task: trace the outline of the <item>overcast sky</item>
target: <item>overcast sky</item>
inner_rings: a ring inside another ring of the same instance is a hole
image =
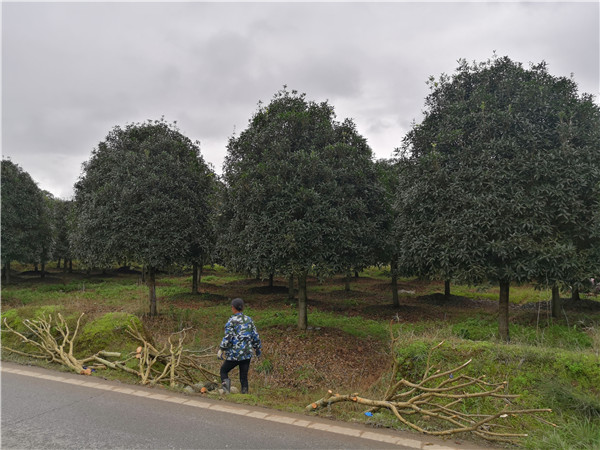
[[[260,100],[267,103],[282,86],[306,93],[308,100],[329,101],[340,120],[353,117],[360,133],[366,137],[377,158],[390,158],[414,120],[420,121],[429,76],[455,72],[458,58],[483,62],[495,53],[526,64],[546,61],[552,75],[573,76],[581,91],[599,95],[600,15],[598,1],[581,3],[519,2],[272,3],[137,3],[85,3],[2,3],[2,154],[26,170],[40,187],[63,199],[73,196],[73,186],[92,151],[114,126],[164,117],[169,122],[176,121],[181,132],[193,140],[200,140],[202,156],[221,174],[228,137],[245,129]]]

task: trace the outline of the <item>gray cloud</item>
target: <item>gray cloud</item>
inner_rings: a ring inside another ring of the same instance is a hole
[[[599,70],[599,5],[595,3],[491,3],[397,3],[4,3],[2,19],[2,154],[23,166],[42,187],[61,197],[71,196],[72,186],[89,154],[115,125],[161,118],[176,122],[183,133],[200,142],[203,155],[220,172],[228,137],[245,128],[259,101],[267,102],[285,84],[318,101],[329,100],[340,119],[352,116],[378,157],[390,157],[415,118],[420,121],[428,76],[454,72],[459,58],[481,61],[491,57],[493,51],[524,63],[546,61],[554,75],[574,76],[582,91],[598,94]]]

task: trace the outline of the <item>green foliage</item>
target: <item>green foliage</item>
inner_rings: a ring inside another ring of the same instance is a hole
[[[540,392],[544,402],[553,410],[565,412],[569,411],[590,420],[600,420],[600,397],[597,395],[590,395],[573,386],[558,382],[552,379],[540,385]],[[579,377],[586,376],[582,373],[572,375]]]
[[[1,165],[1,197],[2,204],[1,227],[1,256],[2,264],[9,264],[14,260],[25,263],[35,263],[46,262],[49,258],[53,244],[52,235],[52,226],[49,219],[50,211],[42,192],[27,172],[9,160],[2,160]]]
[[[102,350],[111,351],[119,351],[127,353],[134,351],[140,343],[126,333],[128,326],[133,326],[140,330],[143,328],[138,317],[127,313],[117,312],[105,314],[94,320],[87,322],[83,327],[77,340],[77,353],[83,356],[89,356]]]
[[[53,198],[53,217],[52,217],[54,228],[54,247],[53,255],[55,259],[62,258],[66,265],[66,260],[72,259],[71,245],[69,239],[69,235],[71,234],[74,221],[74,202],[70,200],[64,200]]]
[[[452,330],[455,335],[463,339],[478,340],[490,340],[495,339],[496,335],[497,327],[488,320],[483,320],[479,318],[469,318],[464,321],[453,325]]]
[[[430,362],[442,371],[458,366],[470,359],[471,363],[461,373],[472,376],[486,375],[487,380],[495,382],[508,381],[508,393],[520,395],[513,402],[514,408],[551,408],[555,413],[549,416],[543,415],[544,420],[558,424],[559,428],[555,432],[536,420],[522,422],[520,426],[536,438],[526,441],[527,448],[554,448],[535,444],[541,439],[545,442],[558,440],[565,442],[571,427],[582,429],[573,434],[581,433],[582,447],[569,446],[555,448],[593,448],[585,446],[598,442],[598,435],[588,431],[600,424],[600,392],[597,388],[600,384],[600,367],[596,356],[592,354],[546,347],[534,347],[523,345],[509,345],[487,342],[462,342],[448,341],[431,354]],[[428,351],[438,342],[419,338],[401,329],[400,340],[396,355],[400,363],[398,378],[405,378],[412,381],[420,379],[426,366]],[[482,413],[490,412],[487,405],[479,403],[464,406],[467,411],[478,407]]]
[[[527,345],[542,346],[567,349],[582,349],[591,348],[593,344],[591,338],[583,329],[560,324],[546,323],[539,324],[535,327],[515,323],[510,325],[510,330],[511,340],[515,343]],[[455,323],[451,326],[452,332],[455,336],[464,339],[478,341],[495,341],[498,337],[498,326],[493,317],[470,317],[462,321]]]
[[[600,110],[590,95],[579,95],[574,80],[550,75],[544,63],[526,68],[504,56],[473,66],[462,60],[454,76],[442,75],[438,81],[432,79],[423,122],[414,126],[405,138],[400,163],[401,176],[398,193],[396,229],[401,241],[401,267],[404,272],[446,280],[477,282],[490,280],[498,282],[502,288],[499,334],[508,342],[508,288],[510,283],[533,282],[548,286],[561,282],[571,285],[600,272],[598,228],[596,212],[600,209]]]
[[[523,442],[523,447],[527,449],[534,449],[545,450],[549,449],[562,450],[595,450],[600,448],[600,433],[597,432],[600,428],[600,419],[576,419],[567,421],[558,428],[554,429],[549,434],[534,433]]]
[[[22,320],[17,309],[10,309],[2,312],[0,316],[0,320],[3,325],[6,318],[7,324],[12,328],[20,332],[26,330],[22,324]]]
[[[381,195],[372,159],[372,153],[365,140],[357,131],[352,121],[335,122],[333,109],[327,102],[317,103],[306,100],[305,96],[284,89],[276,94],[268,106],[260,106],[246,130],[230,139],[224,170],[224,179],[227,186],[224,219],[227,233],[223,236],[224,254],[230,266],[240,271],[253,272],[258,269],[267,273],[297,274],[313,270],[320,274],[363,267],[369,262],[373,242],[378,239],[376,214],[380,206]]]
[[[264,357],[260,357],[262,358],[259,358],[257,363],[255,364],[254,369],[257,373],[270,374],[273,370],[273,366],[272,361]]]
[[[195,252],[207,252],[214,239],[210,222],[212,211],[211,197],[214,179],[214,175],[200,155],[199,146],[184,136],[174,127],[163,121],[150,122],[139,124],[131,124],[123,128],[115,127],[92,153],[91,159],[84,164],[84,172],[75,186],[77,223],[72,236],[76,255],[89,265],[105,267],[116,260],[134,261],[155,268],[164,267],[176,262],[189,262]]]
[[[432,87],[426,102],[427,109],[424,121],[413,128],[406,138],[399,201],[401,216],[397,225],[403,236],[404,266],[415,268],[418,272],[446,279],[527,281],[532,280],[579,280],[598,271],[598,262],[589,258],[594,243],[589,215],[600,208],[600,170],[597,162],[600,155],[600,110],[588,95],[578,96],[576,83],[569,79],[551,76],[543,63],[527,69],[507,58],[500,58],[472,66],[463,61],[453,77],[442,76]]]

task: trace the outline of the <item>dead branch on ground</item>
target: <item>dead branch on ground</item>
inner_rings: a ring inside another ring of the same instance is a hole
[[[97,369],[106,368],[121,370],[136,376],[140,379],[141,384],[155,384],[167,381],[171,387],[179,383],[191,385],[195,384],[200,376],[210,381],[218,379],[219,375],[206,368],[203,362],[210,358],[214,359],[214,353],[209,348],[198,351],[185,350],[183,346],[189,328],[170,335],[164,345],[160,349],[152,343],[152,339],[145,337],[133,322],[128,326],[127,333],[142,344],[123,359],[120,352],[101,351],[87,358],[79,359],[74,356],[73,351],[83,313],[78,317],[75,329],[71,332],[67,323],[59,312],[55,319],[50,315],[33,320],[26,320],[22,323],[29,331],[28,336],[15,330],[4,320],[5,331],[15,334],[22,342],[35,346],[36,352],[25,352],[3,346],[4,350],[27,357],[43,359],[63,365],[77,373],[90,375],[92,367]],[[138,359],[137,368],[128,363],[134,359]],[[98,363],[94,366],[84,366],[91,362]]]
[[[32,334],[31,338],[15,330],[8,325],[6,318],[4,319],[4,323],[6,330],[20,337],[23,343],[29,344],[33,346],[37,349],[37,353],[27,353],[12,349],[8,347],[2,347],[7,351],[14,353],[39,359],[44,359],[61,364],[78,373],[84,371],[83,364],[91,359],[80,360],[74,357],[73,352],[73,344],[79,330],[80,322],[84,314],[82,313],[77,320],[75,329],[71,332],[67,323],[61,314],[59,313],[54,321],[51,315],[43,315],[38,319],[28,320],[24,320],[23,324]],[[56,338],[51,331],[53,327],[60,336]]]
[[[431,364],[431,354],[444,343],[442,342],[431,349],[428,354],[425,371],[420,381],[414,382],[404,379],[397,381],[400,361],[394,356],[399,337],[391,333],[393,365],[390,382],[382,400],[377,400],[361,397],[356,393],[348,395],[334,394],[331,390],[322,398],[306,406],[306,411],[311,411],[340,402],[352,402],[370,407],[367,414],[383,409],[388,409],[403,424],[419,432],[430,435],[445,436],[465,432],[471,432],[483,438],[495,441],[512,442],[515,438],[528,436],[525,434],[508,432],[503,430],[507,425],[498,423],[498,419],[521,415],[531,415],[544,412],[551,412],[551,409],[509,409],[510,401],[519,396],[506,393],[507,382],[493,383],[484,381],[485,375],[476,378],[465,375],[454,376],[470,364],[471,360],[449,370],[442,371]],[[472,414],[465,411],[465,401],[472,399],[489,399],[498,403],[496,411],[490,414]],[[417,419],[422,419],[436,421],[441,429],[431,430],[419,425]]]

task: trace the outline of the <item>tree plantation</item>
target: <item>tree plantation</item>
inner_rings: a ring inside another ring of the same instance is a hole
[[[144,266],[151,316],[158,313],[155,289],[156,271],[175,265],[193,267],[192,292],[198,293],[198,268],[213,263],[258,278],[286,277],[293,297],[297,285],[297,328],[308,328],[307,276],[323,279],[342,273],[349,284],[352,274],[370,266],[390,266],[394,305],[398,306],[397,276],[409,276],[446,281],[447,290],[455,282],[475,284],[493,282],[499,286],[498,329],[501,340],[509,341],[508,310],[510,286],[525,283],[572,292],[573,296],[590,288],[590,278],[600,278],[600,109],[590,94],[579,94],[574,79],[552,76],[543,63],[526,68],[506,57],[470,64],[462,61],[454,74],[430,78],[430,93],[425,100],[423,120],[408,131],[393,160],[375,161],[367,141],[350,118],[337,119],[333,105],[308,99],[306,95],[284,89],[276,93],[268,104],[260,103],[244,130],[230,138],[221,178],[202,159],[200,145],[163,120],[116,126],[92,152],[75,187],[73,201],[55,199],[40,190],[24,170],[7,159],[2,161],[2,260],[4,281],[10,283],[10,263],[16,261],[43,266],[50,260],[62,262],[65,271],[74,259],[87,267],[99,269],[134,263]],[[558,294],[553,315],[561,313]]]

